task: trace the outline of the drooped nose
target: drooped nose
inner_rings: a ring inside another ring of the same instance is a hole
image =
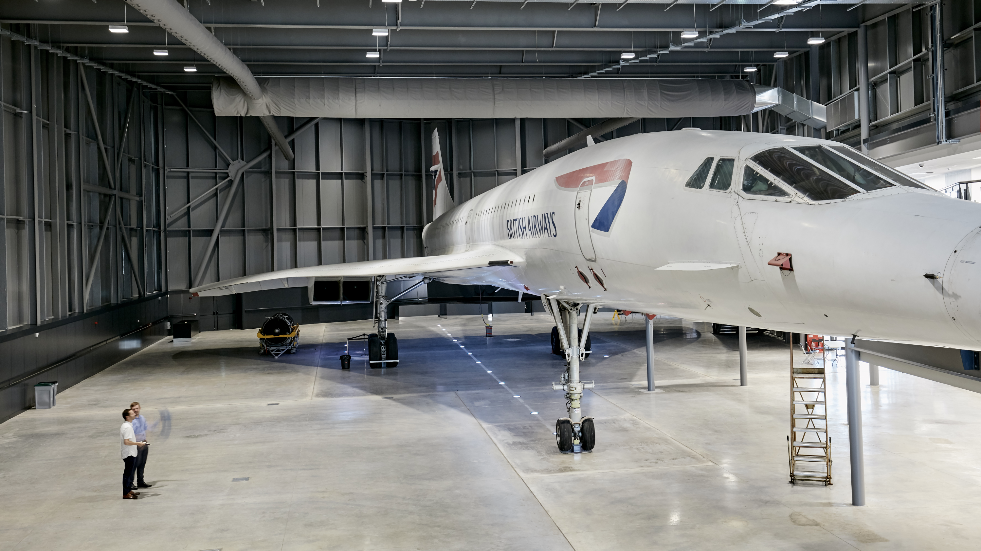
[[[967,338],[976,343],[975,348],[981,347],[981,227],[968,234],[958,245],[950,257],[941,279],[946,310],[955,326],[961,330]]]

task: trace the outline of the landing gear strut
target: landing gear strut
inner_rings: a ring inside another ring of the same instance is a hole
[[[542,296],[542,301],[547,312],[551,314],[556,324],[553,335],[558,337],[559,344],[566,360],[567,368],[559,383],[552,383],[553,390],[564,390],[566,393],[568,417],[558,419],[556,423],[556,440],[559,450],[564,453],[591,452],[595,445],[595,430],[592,417],[582,417],[581,402],[583,390],[594,387],[594,381],[584,382],[580,380],[579,363],[587,357],[589,352],[584,344],[589,342],[589,328],[596,306],[588,305],[584,318],[583,330],[578,329],[578,317],[582,304],[557,299],[553,297]]]
[[[374,278],[375,289],[374,296],[375,318],[378,328],[377,333],[369,335],[368,344],[369,365],[373,368],[390,367],[395,367],[399,364],[398,353],[398,342],[394,333],[389,333],[387,327],[387,308],[391,303],[425,283],[429,282],[432,278],[424,278],[407,288],[397,295],[390,298],[386,296],[386,292],[388,280],[381,276]]]

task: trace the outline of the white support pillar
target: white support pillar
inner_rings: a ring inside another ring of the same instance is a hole
[[[869,362],[868,364],[869,366],[870,386],[879,386],[879,367],[873,363]]]
[[[647,369],[647,375],[648,391],[655,392],[654,370],[653,361],[653,320],[645,314],[646,336],[646,347]]]
[[[864,462],[861,407],[861,396],[860,373],[858,363],[858,355],[854,348],[851,338],[845,338],[846,374],[847,415],[849,430],[849,440],[852,496],[852,505],[865,506],[864,469]]]
[[[738,326],[738,333],[739,355],[740,382],[740,386],[748,386],[747,360],[747,347],[746,326]]]

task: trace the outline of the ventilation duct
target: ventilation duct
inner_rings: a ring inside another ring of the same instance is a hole
[[[827,106],[807,99],[780,88],[760,86],[756,86],[756,105],[754,112],[768,108],[797,122],[815,128],[821,129],[827,127]]]
[[[216,116],[269,116],[348,118],[661,118],[736,116],[751,113],[756,105],[756,93],[752,84],[741,80],[653,79],[442,79],[420,78],[282,78],[258,79],[263,101],[256,101],[234,79],[217,78],[212,84],[212,99]]]
[[[174,0],[125,0],[133,7],[232,77],[248,103],[259,105],[263,104],[263,91],[247,66],[227,48],[202,24],[183,7]],[[285,138],[270,113],[262,113],[262,122],[287,159],[292,160],[293,154]]]

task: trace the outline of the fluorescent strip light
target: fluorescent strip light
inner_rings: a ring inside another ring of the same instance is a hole
[[[636,56],[636,54],[632,52],[622,52],[620,58],[625,60],[634,59]]]
[[[403,1],[401,0],[382,0],[383,3],[400,3]]]
[[[169,55],[169,54],[168,50],[164,49],[156,49],[154,50],[153,51],[153,55],[158,56],[165,56]]]
[[[783,51],[779,52],[775,52],[774,54],[774,58],[784,58],[789,57],[789,52]]]
[[[380,36],[384,37],[389,35],[389,30],[386,28],[377,28],[372,30],[372,36]]]
[[[197,72],[197,68],[194,66],[185,66],[184,69],[185,72]]]
[[[743,69],[744,72],[752,73],[757,71],[757,68],[753,66],[748,66]]]
[[[794,5],[798,4],[802,1],[800,0],[777,0],[773,3],[776,5]]]
[[[811,37],[807,39],[807,44],[810,45],[818,45],[822,44],[827,40],[823,37]]]
[[[124,25],[109,25],[109,31],[112,33],[128,33],[128,26]]]
[[[368,51],[370,52],[366,52],[366,58],[379,58],[380,56],[380,52],[376,51]]]
[[[680,38],[697,38],[698,36],[698,31],[696,30],[687,30],[682,32],[680,36],[682,37]]]

